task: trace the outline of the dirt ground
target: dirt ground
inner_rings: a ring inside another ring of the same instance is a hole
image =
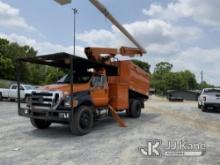
[[[60,165],[87,164],[91,165],[104,164],[136,164],[141,165],[150,164],[148,165],[157,164],[205,164],[203,165],[211,164],[220,165],[220,112],[202,112],[197,107],[197,102],[170,103],[164,99],[153,97],[145,103],[146,108],[142,110],[142,116],[138,119],[131,119],[121,114],[127,125],[126,129],[118,127],[117,123],[111,118],[97,122],[92,132],[87,135],[78,137],[71,134],[67,125],[53,124],[49,129],[43,130],[38,130],[31,126],[29,119],[17,116],[17,107],[16,103],[6,102],[0,102],[0,165],[35,164]],[[206,151],[204,156],[194,157],[168,157],[164,156],[157,158],[151,158],[143,156],[138,149],[141,146],[146,146],[146,139],[161,139],[163,144],[170,140],[182,140],[194,143],[206,143]]]

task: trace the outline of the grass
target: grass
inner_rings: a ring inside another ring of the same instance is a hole
[[[8,87],[11,83],[11,81],[5,80],[0,79],[0,88],[8,88]]]

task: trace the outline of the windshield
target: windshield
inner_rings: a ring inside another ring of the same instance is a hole
[[[85,83],[89,82],[89,81],[91,78],[92,74],[90,73],[85,73],[87,74],[83,74],[79,75],[75,74],[73,76],[73,83]],[[70,83],[71,76],[69,75],[71,74],[68,74],[64,76],[59,80],[58,79],[57,83]]]
[[[24,87],[26,90],[30,90],[34,89],[34,87],[30,85],[24,85]]]
[[[220,89],[206,89],[205,88],[204,93],[220,93]]]

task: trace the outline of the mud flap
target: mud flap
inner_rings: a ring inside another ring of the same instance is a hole
[[[120,127],[127,127],[123,119],[119,117],[118,113],[114,110],[112,106],[109,105],[109,108],[111,112],[112,116],[117,123],[118,123]]]

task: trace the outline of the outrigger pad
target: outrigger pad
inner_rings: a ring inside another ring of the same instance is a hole
[[[113,107],[109,105],[109,108],[111,112],[112,116],[119,125],[121,127],[127,127],[123,119],[120,118],[118,114],[113,108]]]

